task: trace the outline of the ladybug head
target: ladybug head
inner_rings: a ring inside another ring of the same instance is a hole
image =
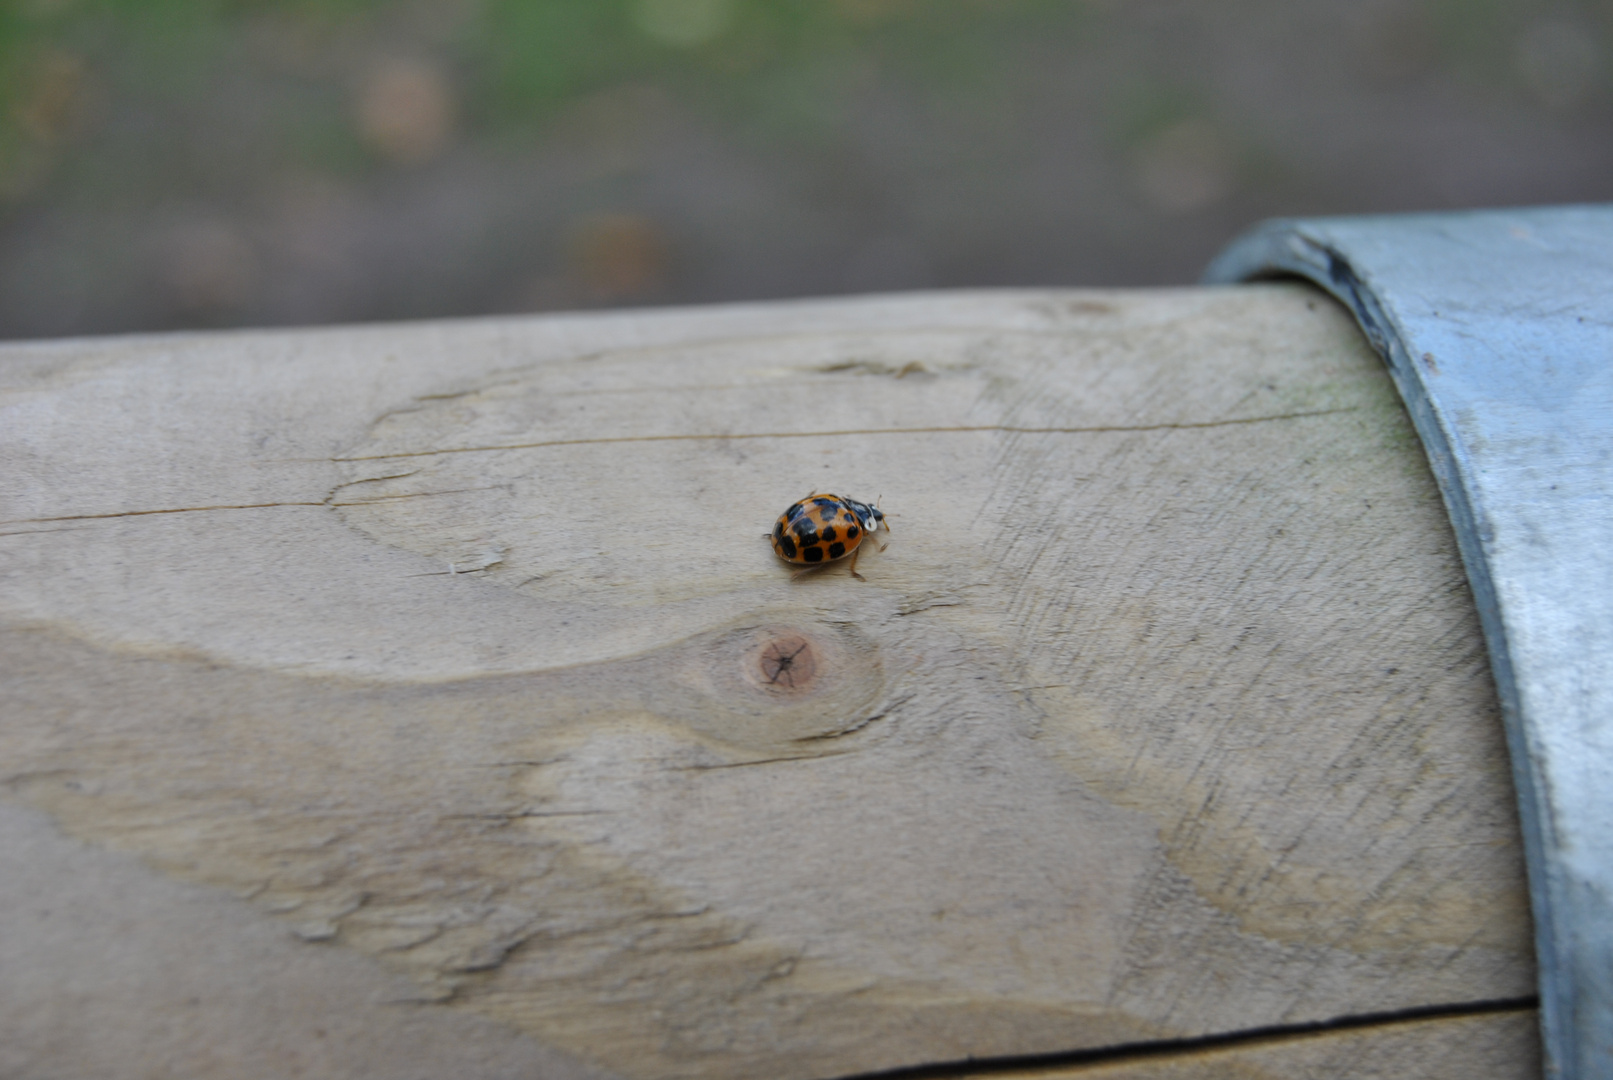
[[[877,530],[878,524],[883,521],[885,516],[877,506],[842,497],[842,501],[857,515],[866,531],[873,532]]]

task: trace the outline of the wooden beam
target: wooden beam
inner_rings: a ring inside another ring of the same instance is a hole
[[[48,815],[56,840],[214,897],[224,926],[280,926],[271,967],[323,952],[409,991],[408,1015],[494,1027],[532,1052],[625,1077],[827,1077],[957,1059],[1077,1050],[1531,995],[1534,976],[1522,863],[1504,746],[1479,631],[1438,496],[1392,386],[1350,322],[1328,301],[1296,285],[1144,292],[999,292],[322,330],[59,342],[0,349],[4,483],[0,757],[5,801]],[[880,500],[895,530],[849,577],[839,565],[795,579],[761,536],[789,502],[815,489]],[[62,946],[60,967],[37,961],[34,1021],[0,1039],[25,1046],[44,1009],[64,1024],[92,1004],[98,959]],[[224,979],[207,956],[188,957],[183,977],[142,952],[154,988]],[[137,997],[119,1006],[113,1058],[151,1041]],[[781,686],[765,660],[786,645],[811,657],[811,675]],[[29,888],[52,893],[59,859],[43,859]],[[40,1060],[73,1064],[74,1047],[52,1043]],[[121,939],[139,951],[145,915]]]

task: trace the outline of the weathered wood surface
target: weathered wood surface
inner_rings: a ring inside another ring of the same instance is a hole
[[[1527,906],[1505,751],[1476,621],[1434,485],[1388,380],[1342,313],[1298,286],[1123,293],[1008,292],[310,331],[65,342],[0,349],[4,505],[0,539],[0,1075],[405,1076],[823,1077],[957,1059],[1095,1048],[1528,997],[1534,984]],[[1496,1048],[1461,1076],[1528,1076],[1539,1064],[1527,1007],[1105,1064],[1101,1075],[1166,1076],[1210,1054],[1229,1075],[1335,1075],[1338,1061],[1371,1059],[1388,1075],[1442,1077],[1467,1037],[1407,1038],[1410,1031],[1479,1032]],[[792,579],[761,537],[784,504],[816,487],[882,500],[896,530],[858,566]],[[808,642],[816,673],[788,687],[769,682],[761,657],[779,640]]]

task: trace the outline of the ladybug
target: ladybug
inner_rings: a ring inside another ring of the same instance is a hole
[[[850,573],[862,581],[855,569],[857,554],[865,538],[875,532],[882,523],[888,532],[889,526],[882,511],[876,506],[838,495],[814,493],[788,507],[778,519],[769,537],[774,551],[780,558],[808,569],[851,555]]]

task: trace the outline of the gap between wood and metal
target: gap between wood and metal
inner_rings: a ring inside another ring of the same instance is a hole
[[[832,1080],[949,1080],[962,1077],[1012,1076],[1030,1071],[1158,1059],[1210,1050],[1293,1041],[1317,1035],[1382,1026],[1394,1026],[1437,1020],[1537,1010],[1540,998],[1532,996],[1427,1006],[1385,1012],[1365,1013],[1295,1024],[1275,1025],[1187,1038],[1123,1044],[1097,1048],[1035,1054],[979,1058],[844,1075]]]

